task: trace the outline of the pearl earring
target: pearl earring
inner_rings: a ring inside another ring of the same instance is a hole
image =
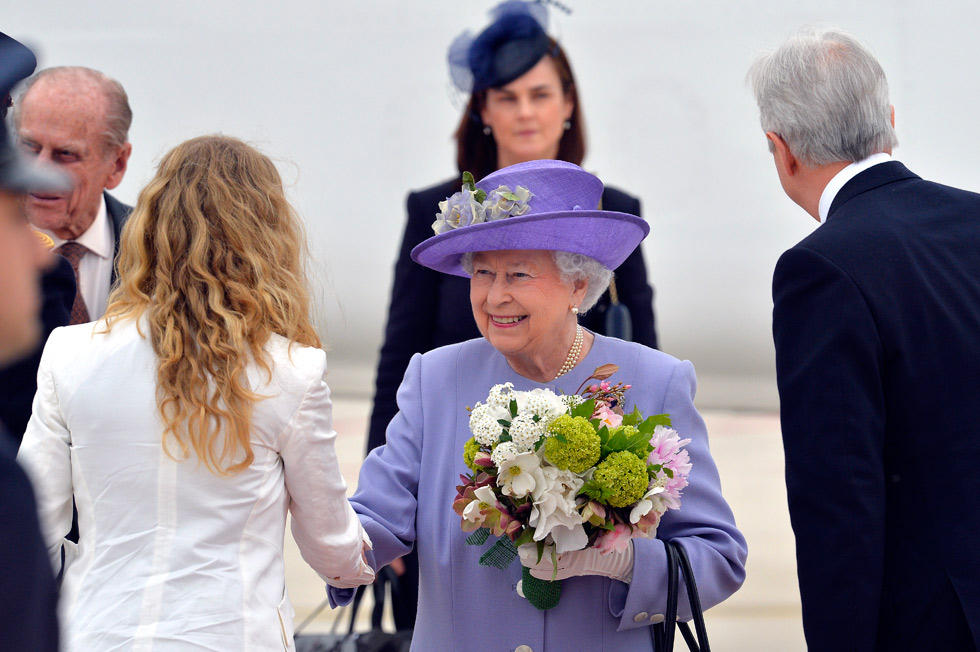
[[[568,131],[571,127],[571,123],[569,120],[565,120],[567,121],[564,121],[563,126],[564,130]]]
[[[482,131],[484,135],[489,136],[492,134],[492,130],[491,130],[490,126],[484,126]]]
[[[576,306],[572,306],[570,309],[570,310],[574,316],[579,314],[579,308]]]

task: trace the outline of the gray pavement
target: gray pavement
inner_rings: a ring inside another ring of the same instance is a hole
[[[724,493],[734,511],[738,525],[747,538],[749,549],[746,581],[741,590],[724,603],[710,610],[706,616],[711,648],[717,652],[746,652],[765,651],[792,652],[805,651],[795,565],[793,538],[789,522],[783,479],[783,462],[778,416],[771,413],[743,413],[712,410],[703,412],[708,427],[713,455],[719,467]],[[337,446],[344,475],[353,492],[363,452],[370,402],[363,399],[335,398],[334,424],[338,434]],[[325,596],[322,581],[305,565],[287,531],[286,554],[287,587],[296,610],[296,623],[302,622],[321,602]],[[307,632],[329,631],[335,614],[326,608],[308,627]],[[360,628],[368,628],[369,605],[365,603],[362,609]]]

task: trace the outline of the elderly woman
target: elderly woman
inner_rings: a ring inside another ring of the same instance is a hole
[[[516,391],[540,388],[571,394],[601,365],[612,363],[620,368],[609,382],[623,381],[634,387],[626,393],[626,412],[636,407],[646,415],[669,413],[676,430],[693,441],[687,447],[693,467],[680,509],[664,515],[657,536],[681,541],[691,558],[704,607],[716,604],[736,591],[744,578],[745,542],[721,493],[717,469],[710,455],[704,423],[693,405],[695,382],[693,366],[647,347],[595,334],[579,326],[576,315],[590,308],[607,285],[611,272],[649,231],[644,221],[632,215],[597,210],[602,182],[571,163],[543,160],[515,165],[495,172],[476,185],[484,191],[525,188],[531,193],[519,215],[469,225],[455,213],[435,223],[440,233],[413,249],[413,259],[440,272],[470,277],[471,310],[483,337],[414,356],[398,394],[399,412],[387,429],[387,444],[373,452],[364,463],[353,505],[375,545],[368,559],[377,568],[417,546],[420,562],[419,610],[412,650],[651,651],[651,624],[661,621],[666,608],[667,562],[661,539],[634,539],[624,552],[593,556],[592,551],[572,552],[564,565],[578,567],[564,583],[559,605],[548,611],[538,611],[514,590],[522,574],[517,563],[503,571],[479,565],[481,547],[469,545],[452,506],[463,462],[464,445],[471,436],[467,408],[485,400],[490,386],[510,381]],[[335,602],[349,599],[345,591],[330,590]]]
[[[365,535],[347,500],[334,449],[330,393],[325,381],[326,359],[310,320],[301,223],[287,200],[275,164],[255,149],[233,137],[207,136],[185,142],[168,153],[138,201],[123,235],[119,263],[120,284],[113,292],[103,321],[56,329],[46,344],[40,365],[38,394],[19,456],[36,486],[42,528],[57,568],[66,559],[60,607],[65,651],[142,650],[292,650],[292,609],[285,588],[283,545],[287,509],[292,513],[291,530],[305,560],[327,580],[341,587],[372,581],[374,574],[362,557]],[[78,511],[78,548],[64,539],[71,525],[73,497]]]

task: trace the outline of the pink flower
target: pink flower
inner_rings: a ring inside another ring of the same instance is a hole
[[[632,528],[625,524],[617,523],[612,531],[607,531],[596,540],[594,547],[599,550],[602,554],[609,554],[613,552],[622,552],[626,550],[632,537]]]
[[[662,470],[658,477],[657,483],[661,483],[665,490],[661,498],[668,508],[679,508],[681,491],[688,483],[687,479],[692,467],[688,451],[681,448],[690,443],[690,439],[680,439],[678,433],[672,429],[657,425],[650,441],[653,448],[647,462],[652,465],[661,465],[672,472],[673,477],[668,477]]]
[[[623,418],[622,415],[615,413],[607,404],[601,404],[596,410],[592,418],[598,420],[609,428],[614,428],[620,426]]]

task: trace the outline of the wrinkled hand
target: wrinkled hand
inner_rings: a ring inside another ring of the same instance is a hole
[[[546,581],[561,580],[576,576],[595,575],[605,576],[628,583],[631,579],[634,559],[633,545],[631,541],[628,547],[625,551],[605,554],[594,548],[564,553],[557,556],[557,563],[553,562],[550,550],[546,548],[541,560],[537,559],[538,553],[536,544],[527,544],[520,546],[518,550],[521,562],[528,569],[533,577]]]

